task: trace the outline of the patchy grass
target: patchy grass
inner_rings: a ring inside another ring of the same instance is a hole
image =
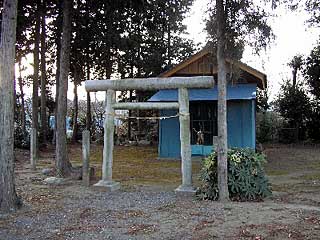
[[[285,175],[289,174],[289,171],[288,170],[272,169],[267,169],[266,171],[267,175],[272,176],[278,176]]]
[[[288,186],[284,184],[282,185],[272,184],[272,191],[275,192],[273,191],[280,192],[287,192],[288,190]]]
[[[178,160],[162,160],[157,159],[158,155],[156,147],[144,146],[131,146],[127,147],[123,146],[115,146],[114,152],[113,171],[113,177],[116,181],[120,181],[128,191],[131,185],[157,185],[178,186],[181,182],[181,162]],[[92,145],[91,147],[90,164],[94,166],[97,169],[96,174],[99,179],[101,176],[101,168],[102,162],[103,146],[97,145]],[[78,166],[82,165],[80,146],[74,145],[70,148],[69,156],[73,156],[70,159],[73,165]],[[199,173],[201,164],[200,161],[194,161],[193,164],[194,181],[197,185],[198,178],[197,174]]]
[[[320,181],[320,173],[310,173],[312,174],[307,174],[302,176],[301,178],[305,180],[314,181]]]
[[[290,173],[308,170],[312,169],[316,170],[320,170],[320,148],[309,147],[297,145],[292,146],[288,145],[279,145],[266,148],[265,153],[267,155],[268,163],[266,167],[267,172],[280,171],[286,171]]]

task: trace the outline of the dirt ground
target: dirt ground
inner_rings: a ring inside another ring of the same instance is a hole
[[[46,178],[40,171],[44,168],[52,167],[54,163],[53,149],[42,150],[37,171],[31,171],[29,167],[29,151],[16,150],[16,182],[18,194],[22,197],[24,203],[23,208],[9,215],[0,215],[0,240],[39,239],[156,239],[309,239],[320,239],[320,146],[284,145],[269,145],[264,148],[268,158],[266,169],[273,187],[273,196],[262,202],[234,202],[223,204],[216,202],[177,198],[174,193],[174,189],[180,185],[180,162],[157,160],[156,147],[116,147],[114,165],[114,179],[121,182],[122,187],[120,191],[109,193],[93,187],[85,187],[81,185],[81,181],[67,180],[63,185],[57,186],[45,185],[42,180]],[[92,146],[91,164],[96,167],[97,179],[91,183],[98,181],[101,174],[101,158],[102,150],[101,146]],[[81,152],[80,145],[71,145],[69,149],[69,157],[74,165],[81,165]],[[194,161],[193,169],[195,184],[199,185],[198,177],[201,161]]]

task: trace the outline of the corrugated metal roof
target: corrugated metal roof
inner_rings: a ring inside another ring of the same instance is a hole
[[[227,88],[227,100],[242,100],[240,99],[248,100],[256,98],[256,92],[257,84],[236,84],[234,85],[229,85]],[[189,100],[194,101],[217,100],[218,96],[217,85],[213,88],[209,89],[189,89]],[[148,101],[152,102],[169,101],[178,101],[178,89],[172,90],[161,90],[152,96]]]

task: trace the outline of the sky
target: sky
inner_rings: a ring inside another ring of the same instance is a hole
[[[274,99],[278,92],[282,81],[291,77],[291,71],[287,64],[295,55],[299,54],[308,55],[316,44],[320,37],[320,28],[311,28],[305,23],[309,16],[304,11],[294,12],[287,10],[284,6],[280,6],[271,13],[276,16],[268,20],[271,26],[276,38],[265,51],[261,52],[259,56],[253,54],[251,49],[246,48],[243,57],[241,61],[266,74],[268,79],[270,98]],[[204,20],[207,16],[206,10],[208,9],[209,0],[195,0],[194,4],[189,15],[184,22],[187,26],[187,30],[190,35],[189,37],[203,46],[205,45],[207,36],[204,30],[205,24]]]

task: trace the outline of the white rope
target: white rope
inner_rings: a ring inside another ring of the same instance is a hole
[[[181,116],[188,116],[191,114],[181,113],[177,113],[179,114],[168,116],[152,117],[142,117],[128,116],[117,114],[106,114],[106,115],[114,117],[118,119],[126,120],[129,119],[146,120],[162,120],[174,118]]]

